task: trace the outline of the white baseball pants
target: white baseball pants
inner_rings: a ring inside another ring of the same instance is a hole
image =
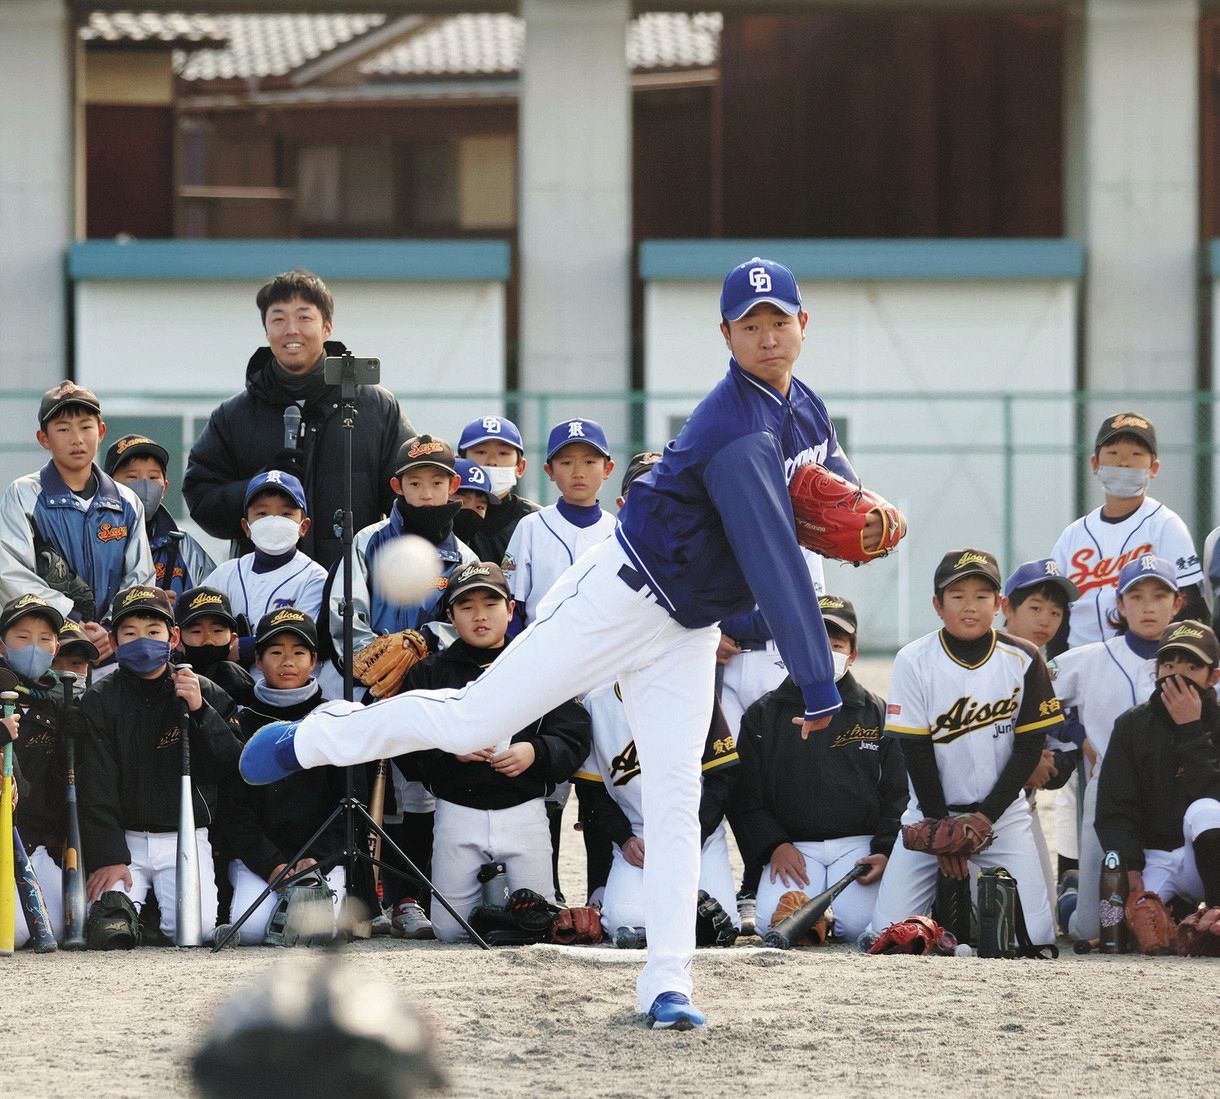
[[[799,890],[811,898],[824,891],[847,874],[860,859],[870,854],[872,836],[854,836],[822,841],[801,841],[793,844],[805,858],[805,871],[810,880],[808,886],[784,885],[781,879],[771,880],[771,866],[765,867],[760,881],[756,903],[756,927],[759,935],[764,936],[771,927],[773,914],[780,897],[788,891]],[[880,882],[865,885],[853,882],[833,901],[832,908],[838,936],[852,942],[869,926],[880,887]]]
[[[176,929],[176,902],[177,832],[155,833],[127,831],[125,835],[131,858],[128,868],[133,880],[130,890],[121,879],[112,888],[127,894],[137,909],[141,911],[151,885],[155,893],[161,913],[160,928],[164,935],[173,940]],[[206,828],[197,828],[196,832],[201,896],[201,930],[205,938],[214,930],[218,909],[218,894],[215,880],[212,852]]]
[[[1192,843],[1203,832],[1220,828],[1220,801],[1213,799],[1199,799],[1189,805],[1183,819],[1184,846],[1172,851],[1150,849],[1145,851],[1145,865],[1143,876],[1145,888],[1158,894],[1162,901],[1168,903],[1175,896],[1198,903],[1204,899],[1204,886],[1198,870]]]
[[[228,877],[234,891],[230,908],[231,919],[235,922],[252,905],[267,886],[269,882],[254,872],[240,858],[229,862]],[[272,915],[281,896],[280,892],[272,891],[259,905],[240,929],[240,943],[262,945]],[[325,879],[333,894],[334,908],[337,920],[343,899],[346,895],[344,866],[340,865],[325,873]]]

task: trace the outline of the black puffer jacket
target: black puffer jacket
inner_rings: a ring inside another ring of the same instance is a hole
[[[242,536],[240,523],[246,486],[252,475],[267,469],[284,446],[283,409],[295,400],[275,375],[270,347],[261,347],[247,364],[245,391],[232,396],[215,409],[191,451],[183,483],[183,493],[193,518],[212,536],[231,539],[235,557],[253,548]],[[338,387],[319,385],[302,409],[305,488],[313,524],[300,549],[327,568],[342,556],[341,540],[334,535],[333,515],[344,504],[344,441]],[[383,518],[394,498],[389,484],[399,444],[416,433],[392,393],[380,386],[360,386],[357,395],[357,414],[353,439],[353,501],[355,531]],[[346,350],[341,342],[327,341],[326,354],[335,356]]]

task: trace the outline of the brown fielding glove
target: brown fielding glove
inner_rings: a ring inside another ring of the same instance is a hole
[[[792,890],[780,895],[769,924],[773,929],[782,921],[808,903],[810,899],[804,891]],[[809,928],[808,932],[793,942],[792,946],[818,946],[826,942],[828,937],[830,909]]]
[[[1214,906],[1204,910],[1196,912],[1183,919],[1178,926],[1177,937],[1178,953],[1182,956],[1220,956],[1220,907]]]
[[[584,906],[561,909],[551,924],[550,936],[553,942],[564,945],[583,944],[596,944],[604,940],[600,909],[592,906]]]
[[[789,484],[789,492],[795,517],[797,538],[801,545],[825,556],[859,565],[892,552],[906,532],[906,522],[900,511],[879,496],[818,465],[804,465],[796,470]],[[882,517],[883,527],[879,545],[864,546],[864,527],[874,510]]]
[[[1171,954],[1175,952],[1176,936],[1176,926],[1169,912],[1157,894],[1150,891],[1129,894],[1125,904],[1125,915],[1127,926],[1137,941],[1140,953],[1147,955]]]
[[[906,848],[914,851],[931,852],[935,833],[940,823],[940,819],[926,817],[912,824],[902,826],[903,843]]]
[[[989,847],[994,839],[991,822],[980,812],[953,815],[943,818],[927,818],[903,827],[903,842],[908,849],[927,852],[939,856],[971,856]]]
[[[356,654],[353,663],[353,676],[370,689],[370,693],[377,699],[390,697],[397,693],[408,670],[429,654],[428,645],[423,635],[414,630],[404,630],[379,637]]]

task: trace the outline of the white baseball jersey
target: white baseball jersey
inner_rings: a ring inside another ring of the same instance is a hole
[[[644,829],[641,784],[638,780],[641,772],[636,746],[618,685],[614,683],[589,693],[580,700],[591,717],[593,739],[590,754],[573,779],[597,783],[601,782],[626,815],[635,835],[642,836]],[[710,731],[702,760],[702,770],[704,774],[719,767],[736,763],[739,759],[734,735],[716,737]]]
[[[234,615],[245,615],[253,631],[263,616],[282,607],[292,606],[317,619],[321,608],[323,589],[327,576],[326,570],[298,549],[284,565],[265,573],[253,572],[254,552],[223,562],[201,584],[219,589],[227,595]]]
[[[1056,695],[1064,706],[1076,707],[1077,716],[1099,757],[1104,756],[1116,720],[1122,713],[1150,698],[1155,688],[1155,658],[1142,658],[1132,650],[1125,636],[1117,636],[1105,641],[1071,649],[1059,655],[1048,667]]]
[[[1106,618],[1115,610],[1118,575],[1123,567],[1149,552],[1174,563],[1180,587],[1196,586],[1204,577],[1191,535],[1181,518],[1168,507],[1147,496],[1138,509],[1119,523],[1109,522],[1102,519],[1100,507],[1070,524],[1061,534],[1050,554],[1062,571],[1080,590],[1080,598],[1070,605],[1069,644],[1072,648],[1116,636]]]
[[[887,705],[886,735],[916,739],[931,736],[946,803],[950,806],[979,804],[990,794],[1013,751],[1014,737],[1047,730],[1062,722],[1061,708],[1043,662],[1031,644],[993,630],[991,648],[979,663],[969,667],[947,650],[942,630],[905,645],[895,657]],[[911,806],[918,798],[912,787]]]
[[[557,505],[553,504],[523,518],[518,524],[510,540],[502,565],[518,606],[524,608],[524,620],[527,625],[535,620],[539,603],[562,573],[589,548],[603,541],[614,533],[617,519],[607,511],[592,525],[584,528],[574,525],[561,514]]]

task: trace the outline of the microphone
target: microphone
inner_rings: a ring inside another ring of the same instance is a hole
[[[295,403],[287,405],[283,412],[284,434],[284,449],[298,449],[299,435],[302,417],[299,407]]]

